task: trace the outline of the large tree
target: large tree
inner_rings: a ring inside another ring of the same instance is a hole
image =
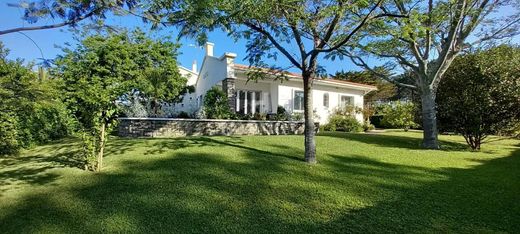
[[[84,140],[85,156],[87,168],[97,171],[101,170],[108,129],[113,125],[118,110],[117,101],[125,94],[132,90],[147,90],[148,79],[156,80],[158,75],[165,76],[159,79],[175,79],[186,80],[179,74],[175,61],[177,45],[167,41],[156,41],[145,37],[143,33],[137,31],[130,35],[126,33],[90,36],[80,42],[76,49],[65,49],[65,54],[56,59],[56,67],[55,74],[63,80],[63,89],[68,105],[84,129]],[[184,84],[180,82],[173,82],[178,85],[172,88],[173,96],[178,95]],[[155,93],[144,93],[148,96]]]
[[[237,39],[247,39],[247,57],[252,67],[265,68],[257,70],[263,72],[266,68],[278,76],[280,71],[288,69],[266,61],[270,59],[276,60],[280,54],[289,61],[291,67],[300,71],[303,78],[304,101],[305,139],[305,161],[311,163],[316,163],[315,130],[313,118],[313,102],[311,93],[314,80],[324,74],[324,70],[318,63],[320,57],[336,50],[356,38],[356,33],[369,22],[390,15],[381,11],[380,7],[383,1],[326,1],[304,0],[276,0],[257,1],[249,0],[227,0],[223,1],[205,0],[186,0],[182,1],[170,0],[155,0],[148,11],[157,16],[163,21],[172,22],[182,26],[181,35],[195,36],[203,42],[206,38],[206,32],[219,28],[224,30]],[[399,17],[399,13],[390,16]],[[251,78],[257,77],[252,73]]]
[[[400,14],[409,16],[405,18],[389,18],[381,23],[371,25],[365,32],[372,39],[362,41],[356,46],[357,50],[353,52],[351,47],[345,47],[341,53],[349,56],[354,63],[395,84],[412,89],[418,92],[421,97],[423,137],[423,147],[434,149],[439,149],[436,110],[436,94],[439,83],[455,58],[466,48],[486,42],[507,38],[517,34],[520,23],[520,15],[515,0],[434,0],[422,1],[414,0],[394,0],[379,8],[387,14]],[[388,61],[386,65],[394,69],[399,66],[403,69],[414,73],[414,83],[410,84],[402,83],[386,75],[376,72],[365,59],[370,57]],[[501,13],[496,11],[502,9]]]

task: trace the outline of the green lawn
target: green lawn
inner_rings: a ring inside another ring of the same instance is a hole
[[[440,136],[445,149],[437,151],[419,149],[421,133],[388,132],[381,134],[360,134],[324,133],[317,137],[319,163],[313,166],[303,163],[303,136],[198,137],[171,139],[110,139],[103,173],[95,173],[79,170],[70,155],[77,151],[78,142],[70,139],[23,152],[21,156],[0,159],[0,233],[41,232],[47,233],[106,232],[243,232],[256,233],[279,232],[333,232],[337,233],[358,232],[478,232],[520,232],[520,141],[492,137],[483,147],[482,152],[471,152],[464,146],[462,137]]]

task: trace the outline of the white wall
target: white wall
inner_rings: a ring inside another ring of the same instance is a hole
[[[200,95],[205,95],[207,91],[217,84],[221,85],[222,80],[226,78],[227,74],[227,65],[225,60],[221,60],[215,57],[209,56],[205,56],[199,75],[198,80],[196,84],[196,96],[200,98]]]
[[[195,93],[188,93],[190,94],[185,94],[182,101],[177,103],[166,104],[161,107],[164,113],[165,117],[175,116],[182,112],[190,113],[190,114],[196,111],[197,106]],[[184,67],[179,66],[179,73],[183,76],[187,78],[187,83],[185,84],[189,86],[191,85],[195,85],[198,77],[198,73]]]
[[[340,107],[340,95],[352,96],[354,99],[354,104],[359,107],[363,108],[363,97],[365,91],[339,87],[333,87],[317,84],[313,85],[313,107],[316,114],[315,119],[322,124],[327,123],[330,115],[334,109]],[[278,105],[283,106],[288,111],[293,112],[293,99],[294,91],[303,91],[302,84],[301,82],[287,81],[278,86]],[[328,108],[323,105],[323,97],[325,93],[329,93],[329,106]],[[362,114],[357,114],[356,119],[362,123],[363,119]]]
[[[186,85],[190,86],[191,85],[195,85],[198,77],[198,73],[192,71],[188,69],[181,66],[179,66],[179,70],[180,74],[188,79]]]

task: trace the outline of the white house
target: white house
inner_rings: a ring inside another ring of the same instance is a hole
[[[176,104],[172,107],[178,112],[196,113],[202,108],[203,98],[207,91],[215,86],[221,87],[228,95],[230,107],[238,113],[247,114],[253,114],[258,112],[267,113],[276,113],[277,107],[281,106],[291,113],[303,113],[303,80],[299,74],[291,73],[287,74],[288,80],[281,81],[270,78],[247,82],[246,72],[250,68],[246,65],[235,64],[236,53],[226,53],[219,57],[213,56],[214,43],[205,43],[205,55],[199,72],[195,61],[191,70],[181,67],[179,72],[188,77],[188,85],[195,85],[195,92],[185,95],[182,102]],[[363,107],[363,98],[365,94],[376,89],[376,87],[368,85],[344,81],[328,79],[315,79],[312,93],[316,119],[322,124],[328,122],[329,116],[334,109],[348,104]],[[362,116],[358,114],[357,119],[362,122]]]

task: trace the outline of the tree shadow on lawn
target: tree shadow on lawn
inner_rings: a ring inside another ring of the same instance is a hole
[[[318,134],[321,136],[333,137],[356,141],[367,144],[393,148],[418,149],[424,149],[421,145],[423,139],[419,138],[400,136],[378,134],[354,133],[336,132],[325,132]],[[457,142],[438,140],[441,146],[441,150],[450,151],[470,151],[471,149],[465,144]]]
[[[58,178],[58,174],[51,172],[51,170],[56,168],[75,167],[79,168],[82,164],[81,160],[78,157],[78,142],[74,139],[62,139],[47,145],[28,150],[22,155],[15,155],[3,157],[0,157],[0,192],[5,191],[8,186],[20,184],[42,185],[52,182]]]
[[[197,139],[215,148],[215,153],[203,153],[180,151],[172,152],[172,157],[142,161],[127,160],[122,165],[123,169],[116,173],[89,174],[88,183],[78,181],[76,185],[26,197],[20,204],[0,211],[0,229],[8,233],[44,231],[59,232],[136,232],[140,233],[159,232],[237,232],[256,233],[279,232],[359,233],[372,232],[516,232],[520,229],[519,183],[520,153],[518,149],[507,157],[483,161],[481,165],[467,169],[444,168],[434,170],[422,167],[398,165],[355,155],[323,155],[319,165],[310,166],[292,159],[300,157],[298,152],[287,155],[287,151],[268,152],[260,149],[212,138],[203,137]],[[241,148],[233,158],[219,150],[223,146]]]

